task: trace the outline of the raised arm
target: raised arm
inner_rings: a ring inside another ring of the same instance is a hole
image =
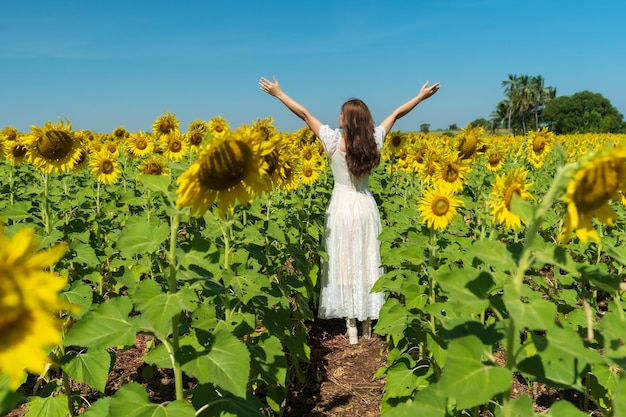
[[[277,98],[290,110],[307,124],[317,136],[319,136],[319,132],[322,125],[320,121],[316,118],[302,105],[283,92],[275,76],[273,78],[273,82],[263,77],[260,79],[259,84],[261,90]]]
[[[407,114],[416,107],[419,103],[435,94],[440,89],[440,83],[438,82],[429,87],[427,80],[421,88],[419,93],[413,98],[397,108],[386,118],[383,121],[380,125],[384,128],[386,133],[390,132],[396,121]]]

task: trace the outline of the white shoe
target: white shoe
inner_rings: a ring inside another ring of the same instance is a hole
[[[358,332],[355,318],[348,318],[346,319],[347,331],[347,335],[349,339],[349,343],[353,345],[358,343]]]
[[[371,337],[371,319],[367,318],[369,319],[367,319],[361,323],[361,329],[362,337],[365,339],[370,339]]]

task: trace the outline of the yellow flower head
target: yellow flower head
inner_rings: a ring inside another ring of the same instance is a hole
[[[81,154],[81,144],[72,130],[69,121],[65,124],[60,120],[55,126],[49,121],[41,128],[34,126],[31,127],[31,133],[25,138],[28,151],[29,160],[34,166],[43,171],[52,172],[67,172],[71,171],[79,158]]]
[[[64,255],[67,246],[63,243],[39,252],[34,252],[39,245],[34,239],[34,231],[30,228],[23,228],[10,239],[0,234],[0,335],[0,372],[9,376],[11,389],[16,389],[21,385],[26,371],[37,374],[42,373],[50,360],[47,349],[61,343],[60,322],[53,315],[68,306],[58,298],[58,292],[66,286],[66,281],[62,276],[46,271]]]
[[[418,203],[418,210],[420,210],[422,222],[427,223],[428,227],[437,230],[442,230],[448,227],[454,216],[458,213],[457,209],[463,206],[462,200],[456,196],[451,185],[443,182],[439,182],[431,189],[426,191],[423,197]]]
[[[188,142],[185,139],[184,135],[178,130],[174,130],[168,134],[161,136],[160,142],[160,146],[163,154],[166,158],[172,161],[181,161],[185,156],[189,148]]]
[[[552,149],[555,140],[555,136],[553,132],[548,131],[548,129],[544,127],[539,130],[528,132],[526,145],[528,161],[536,168],[541,167],[544,163],[545,159]]]
[[[169,169],[166,163],[160,157],[154,156],[149,158],[144,159],[138,167],[139,171],[144,175],[161,175],[165,176],[169,175]]]
[[[201,216],[217,202],[220,216],[224,217],[228,209],[232,211],[237,203],[245,205],[268,188],[267,173],[267,163],[264,157],[272,151],[270,141],[263,141],[260,135],[244,125],[233,132],[227,132],[221,137],[213,138],[191,166],[177,178],[178,190],[177,207],[191,206],[191,215]]]
[[[92,154],[90,164],[89,164],[92,168],[91,172],[96,178],[98,182],[106,184],[113,184],[118,182],[122,173],[116,157],[106,149],[103,149],[99,152]]]
[[[469,172],[471,167],[471,160],[467,159],[461,159],[457,152],[453,155],[445,158],[437,162],[435,172],[433,176],[433,180],[447,183],[451,186],[453,191],[457,192],[463,189],[465,178]]]
[[[470,122],[465,129],[461,129],[461,133],[457,137],[458,142],[457,144],[457,148],[460,158],[465,159],[473,158],[481,152],[483,145],[480,139],[484,131],[484,127],[480,126],[472,127]]]
[[[131,158],[141,158],[149,156],[153,153],[154,149],[154,137],[148,133],[143,131],[139,131],[131,134],[128,138],[125,143],[126,154]]]
[[[209,121],[208,125],[208,129],[211,135],[211,138],[218,138],[223,136],[230,131],[230,127],[226,119],[220,116],[215,116]]]
[[[608,153],[597,156],[590,156],[583,164],[581,169],[576,172],[567,186],[564,200],[567,205],[567,213],[563,226],[562,233],[559,239],[564,243],[568,242],[572,230],[584,244],[591,238],[599,243],[600,239],[592,224],[592,218],[596,217],[606,225],[611,226],[618,219],[615,211],[609,204],[609,200],[620,200],[619,192],[625,190],[626,170],[626,148],[617,148]]]
[[[528,171],[522,167],[518,167],[503,175],[498,175],[495,182],[492,187],[492,195],[496,200],[490,200],[489,204],[492,209],[495,224],[500,224],[504,223],[508,229],[515,230],[521,228],[521,218],[511,211],[511,202],[514,195],[524,200],[532,199],[532,196],[528,190],[534,183],[525,183]]]
[[[167,112],[156,120],[153,124],[153,129],[155,137],[158,139],[163,135],[167,135],[179,128],[180,122],[174,114]]]

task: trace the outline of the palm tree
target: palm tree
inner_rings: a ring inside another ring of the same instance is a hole
[[[507,96],[509,105],[508,112],[507,133],[510,133],[511,127],[511,120],[513,112],[514,101],[514,97],[516,94],[518,80],[518,76],[513,74],[508,74],[508,79],[502,82],[502,86],[505,91],[505,95]]]
[[[504,121],[508,116],[510,107],[508,98],[499,102],[496,108],[491,115],[491,128],[493,133],[495,133],[497,128],[502,125]]]
[[[532,102],[532,93],[530,79],[529,75],[523,75],[518,77],[517,90],[514,99],[513,107],[516,113],[521,119],[522,124],[523,134],[526,134],[526,126],[525,119],[526,113],[531,106]]]

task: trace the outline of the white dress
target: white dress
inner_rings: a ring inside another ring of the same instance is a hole
[[[334,179],[334,186],[325,217],[324,245],[328,256],[328,261],[321,260],[322,272],[318,317],[324,319],[336,318],[377,319],[381,307],[384,302],[384,293],[370,293],[371,288],[384,271],[380,265],[380,244],[378,237],[382,228],[377,204],[369,188],[369,175],[354,177],[348,170],[345,155],[339,148],[342,132],[323,125],[320,130],[320,138],[329,157]],[[383,127],[376,127],[375,132],[375,139],[380,152],[385,134]]]

